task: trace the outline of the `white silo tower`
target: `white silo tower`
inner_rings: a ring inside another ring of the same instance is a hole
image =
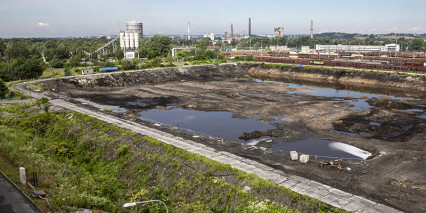
[[[122,32],[120,32],[120,45],[121,47],[124,51],[124,55],[126,59],[133,59],[137,53],[139,56],[139,38],[143,38],[143,24],[140,22],[135,21],[131,21],[126,23],[126,31]]]
[[[125,48],[125,34],[122,30],[119,34],[120,38],[120,48],[123,49]]]
[[[139,49],[139,33],[134,33],[134,45],[136,50]]]
[[[143,23],[139,22],[135,20],[131,21],[126,23],[126,32],[131,33],[138,33],[139,38],[143,38]]]
[[[132,33],[128,33],[129,41],[129,45],[130,49],[134,49],[135,45],[134,44],[134,34]]]
[[[130,47],[130,40],[129,35],[126,31],[125,36],[125,45],[126,49],[129,49]]]

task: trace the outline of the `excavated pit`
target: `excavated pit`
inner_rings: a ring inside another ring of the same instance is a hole
[[[408,212],[417,212],[426,210],[425,198],[426,186],[424,166],[426,162],[425,157],[425,118],[426,94],[425,77],[421,77],[393,74],[366,73],[343,70],[320,70],[312,68],[293,68],[286,70],[265,66],[253,65],[224,64],[217,66],[210,65],[149,70],[71,77],[46,81],[42,83],[60,97],[67,98],[83,107],[95,108],[164,131],[272,166],[285,172],[296,174],[366,197]],[[306,165],[288,160],[290,150],[311,155],[312,162]],[[318,167],[319,163],[340,158],[344,169]]]

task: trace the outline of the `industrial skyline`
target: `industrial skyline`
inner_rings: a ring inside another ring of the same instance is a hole
[[[233,34],[249,34],[247,19],[251,17],[251,34],[272,34],[275,26],[285,26],[287,35],[296,34],[310,34],[309,20],[315,20],[315,33],[330,32],[360,33],[364,34],[377,33],[426,33],[426,12],[426,1],[420,0],[380,0],[374,1],[360,0],[356,2],[338,2],[331,0],[318,1],[308,0],[302,2],[273,0],[257,1],[250,0],[244,1],[227,1],[219,0],[211,2],[207,5],[203,2],[192,0],[177,2],[168,0],[158,1],[143,1],[129,0],[106,2],[98,0],[88,1],[79,0],[69,1],[34,0],[3,0],[0,10],[0,38],[17,37],[47,37],[78,36],[118,34],[117,21],[123,29],[126,21],[135,19],[144,23],[144,34],[187,34],[187,23],[191,22],[191,34],[198,35],[208,32],[219,34],[229,30],[229,23],[233,21]]]

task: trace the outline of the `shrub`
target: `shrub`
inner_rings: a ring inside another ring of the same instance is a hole
[[[44,97],[41,98],[36,101],[36,103],[37,107],[42,108],[42,106],[44,110],[47,114],[50,107],[51,103],[50,105],[48,98]]]
[[[246,56],[245,56],[244,60],[247,61],[254,61],[254,56],[252,55],[248,55]]]
[[[127,154],[129,150],[129,145],[121,145],[117,150],[116,155],[118,156],[116,157],[121,157]]]

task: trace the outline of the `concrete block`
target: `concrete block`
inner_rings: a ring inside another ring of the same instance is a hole
[[[25,169],[24,167],[20,167],[19,170],[20,176],[20,180],[21,184],[26,185],[26,176]]]
[[[299,159],[301,163],[305,163],[305,164],[309,162],[309,155],[300,155],[300,159]]]
[[[290,160],[295,161],[299,160],[298,159],[298,153],[295,151],[290,151]]]

